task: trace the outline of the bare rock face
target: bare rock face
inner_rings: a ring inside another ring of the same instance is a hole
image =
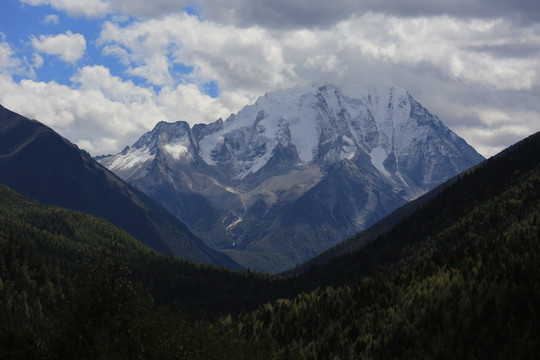
[[[246,267],[271,272],[280,271],[300,263],[379,220],[398,207],[417,197],[453,176],[482,161],[483,157],[423,107],[404,89],[391,85],[373,87],[339,88],[325,83],[309,86],[277,91],[263,96],[228,119],[189,127],[186,122],[158,123],[153,130],[145,134],[132,146],[118,154],[98,158],[99,162],[159,202],[187,224],[212,247],[222,250]]]

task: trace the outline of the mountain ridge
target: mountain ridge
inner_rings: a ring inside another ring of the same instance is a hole
[[[416,101],[406,90],[392,85],[376,89],[340,89],[334,85],[318,85],[269,92],[224,121],[220,119],[213,123],[190,126],[185,122],[161,123],[119,154],[97,158],[103,165],[158,201],[181,219],[210,246],[237,255],[239,251],[275,253],[288,259],[276,269],[268,269],[262,263],[258,270],[279,271],[302,262],[340,241],[371,225],[388,213],[483,159],[477,152]],[[312,235],[304,236],[298,228],[312,230]],[[311,201],[311,206],[300,203],[306,199]],[[235,257],[246,266],[247,260]],[[342,189],[332,190],[338,184]],[[349,189],[347,194],[340,190]]]
[[[221,358],[412,358],[534,358],[539,351],[540,255],[540,132],[459,176],[429,201],[378,239],[360,250],[313,267],[297,276],[283,278],[249,272],[236,272],[192,264],[145,250],[126,234],[91,216],[30,202],[7,188],[0,186],[0,272],[0,303],[3,307],[0,313],[0,354],[9,358],[130,358],[141,356],[164,358],[180,357]],[[186,308],[198,315],[196,322],[186,321],[182,310]],[[203,314],[210,309],[223,316],[208,322]],[[164,309],[156,301],[164,295],[172,306]],[[65,271],[64,264],[78,268],[77,272]]]
[[[202,241],[194,236],[186,225],[145,194],[133,188],[97,162],[87,153],[38,121],[28,119],[0,106],[0,182],[9,186],[17,192],[46,204],[56,205],[102,217],[128,232],[141,241],[159,252],[183,257],[190,260],[229,266],[235,268],[240,267],[227,256],[207,247]]]

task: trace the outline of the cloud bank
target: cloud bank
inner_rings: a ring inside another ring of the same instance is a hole
[[[529,134],[540,130],[539,80],[540,58],[540,3],[530,1],[476,0],[411,1],[385,0],[288,1],[234,0],[227,2],[208,0],[191,1],[173,0],[146,1],[140,0],[20,0],[26,6],[50,6],[64,16],[99,23],[94,32],[87,33],[68,30],[58,34],[33,34],[30,42],[36,54],[31,62],[18,54],[12,42],[4,37],[0,43],[0,102],[16,111],[40,119],[95,155],[119,151],[159,121],[209,122],[237,111],[268,91],[318,81],[347,85],[388,79],[409,90],[413,96],[484,155],[489,156]],[[72,65],[69,83],[39,81],[39,76],[26,76],[34,68],[46,68],[42,55],[52,56]],[[84,54],[97,53],[98,59],[88,63]],[[117,65],[114,73],[106,66],[110,61]]]

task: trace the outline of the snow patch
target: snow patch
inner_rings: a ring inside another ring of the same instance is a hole
[[[226,231],[229,232],[231,232],[232,229],[241,222],[244,220],[242,219],[244,218],[240,217],[226,227]]]
[[[165,144],[163,147],[164,150],[171,155],[174,159],[179,160],[182,155],[187,154],[188,154],[188,150],[189,151],[187,147],[181,143],[174,143],[170,144]]]
[[[214,133],[204,137],[200,144],[200,154],[203,160],[209,165],[216,165],[215,161],[213,161],[211,154],[214,149],[220,144],[224,142],[223,136],[219,133]]]
[[[342,140],[343,138],[343,145],[344,157],[349,160],[350,160],[355,157],[355,156],[357,152],[357,148],[354,143],[353,139],[352,139],[347,136],[343,135]]]
[[[370,154],[371,162],[376,169],[381,173],[386,176],[386,177],[391,178],[391,176],[385,168],[383,164],[387,157],[387,154],[385,150],[380,146],[373,148]]]
[[[144,148],[140,148],[130,149],[126,155],[117,155],[114,160],[109,167],[112,172],[116,169],[123,169],[132,168],[138,165],[154,158],[154,154],[153,156],[148,149],[143,147]]]

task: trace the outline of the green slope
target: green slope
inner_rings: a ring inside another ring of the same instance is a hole
[[[265,349],[219,332],[207,323],[193,320],[243,309],[252,309],[269,297],[267,290],[270,279],[250,273],[235,272],[221,268],[198,264],[159,254],[106,221],[80,212],[44,205],[29,200],[0,184],[0,358],[15,359],[83,359],[184,358],[189,359],[236,358],[251,359],[253,354],[265,353]]]

